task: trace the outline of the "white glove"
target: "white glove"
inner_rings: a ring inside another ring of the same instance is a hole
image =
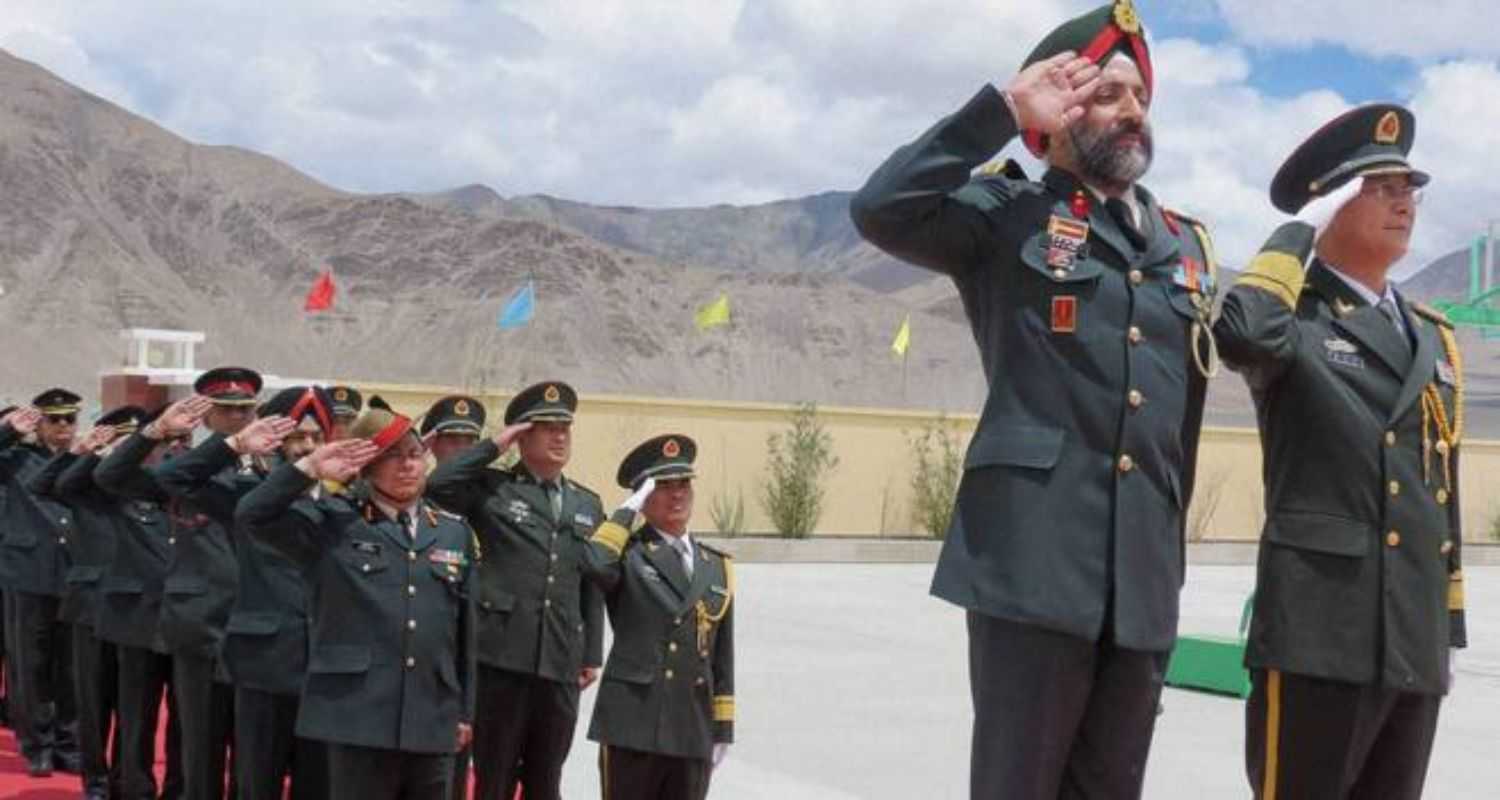
[[[647,478],[637,491],[628,498],[621,506],[622,509],[628,509],[634,512],[639,512],[649,496],[654,490],[656,484],[654,478]]]
[[[1296,214],[1296,219],[1312,226],[1315,231],[1315,241],[1325,230],[1344,205],[1360,193],[1364,179],[1357,177],[1348,181],[1342,186],[1326,195],[1313,198]]]
[[[726,757],[730,746],[729,743],[717,743],[713,745],[712,760],[712,767],[717,768]]]

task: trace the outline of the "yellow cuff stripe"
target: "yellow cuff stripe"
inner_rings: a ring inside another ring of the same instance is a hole
[[[630,536],[629,530],[611,521],[605,521],[596,531],[591,540],[608,548],[616,555],[620,555]]]
[[[1240,276],[1237,283],[1254,287],[1269,292],[1279,298],[1289,307],[1294,308],[1304,285],[1305,277],[1302,263],[1292,255],[1275,251],[1261,252],[1254,258],[1247,271]]]
[[[1451,574],[1450,579],[1448,595],[1448,609],[1451,611],[1463,611],[1465,608],[1465,602],[1463,576],[1462,570]]]
[[[735,701],[733,696],[716,696],[713,700],[713,720],[716,722],[733,722],[735,717]]]

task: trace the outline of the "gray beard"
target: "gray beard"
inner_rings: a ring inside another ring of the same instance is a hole
[[[1143,126],[1139,132],[1142,140],[1140,145],[1123,146],[1114,144],[1111,139],[1120,131],[1087,128],[1079,122],[1068,128],[1068,136],[1081,177],[1086,182],[1108,190],[1122,191],[1135,183],[1147,172],[1152,161],[1154,147],[1149,128]]]

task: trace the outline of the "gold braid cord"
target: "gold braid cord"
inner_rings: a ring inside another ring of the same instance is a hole
[[[1462,436],[1464,411],[1463,406],[1464,388],[1461,358],[1454,333],[1446,327],[1438,326],[1446,357],[1454,372],[1454,389],[1453,412],[1450,420],[1437,383],[1429,383],[1424,389],[1421,402],[1424,472],[1424,480],[1430,484],[1430,449],[1434,449],[1441,458],[1445,490],[1451,497],[1453,490],[1452,456]],[[1435,428],[1436,442],[1432,444],[1431,428]]]
[[[722,621],[727,614],[733,601],[735,590],[735,581],[731,559],[726,557],[722,559],[725,572],[727,587],[727,594],[721,607],[716,614],[710,614],[705,600],[699,600],[695,607],[697,623],[697,636],[698,648],[701,652],[706,650],[708,645],[708,637],[715,625]]]

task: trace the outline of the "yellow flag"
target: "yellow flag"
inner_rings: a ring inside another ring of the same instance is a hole
[[[910,318],[908,314],[903,321],[897,332],[891,344],[891,350],[896,354],[903,357],[906,355],[909,346],[911,333],[910,326]]]
[[[699,309],[695,315],[695,323],[698,329],[702,331],[730,323],[730,307],[727,293],[721,293],[717,300]]]

